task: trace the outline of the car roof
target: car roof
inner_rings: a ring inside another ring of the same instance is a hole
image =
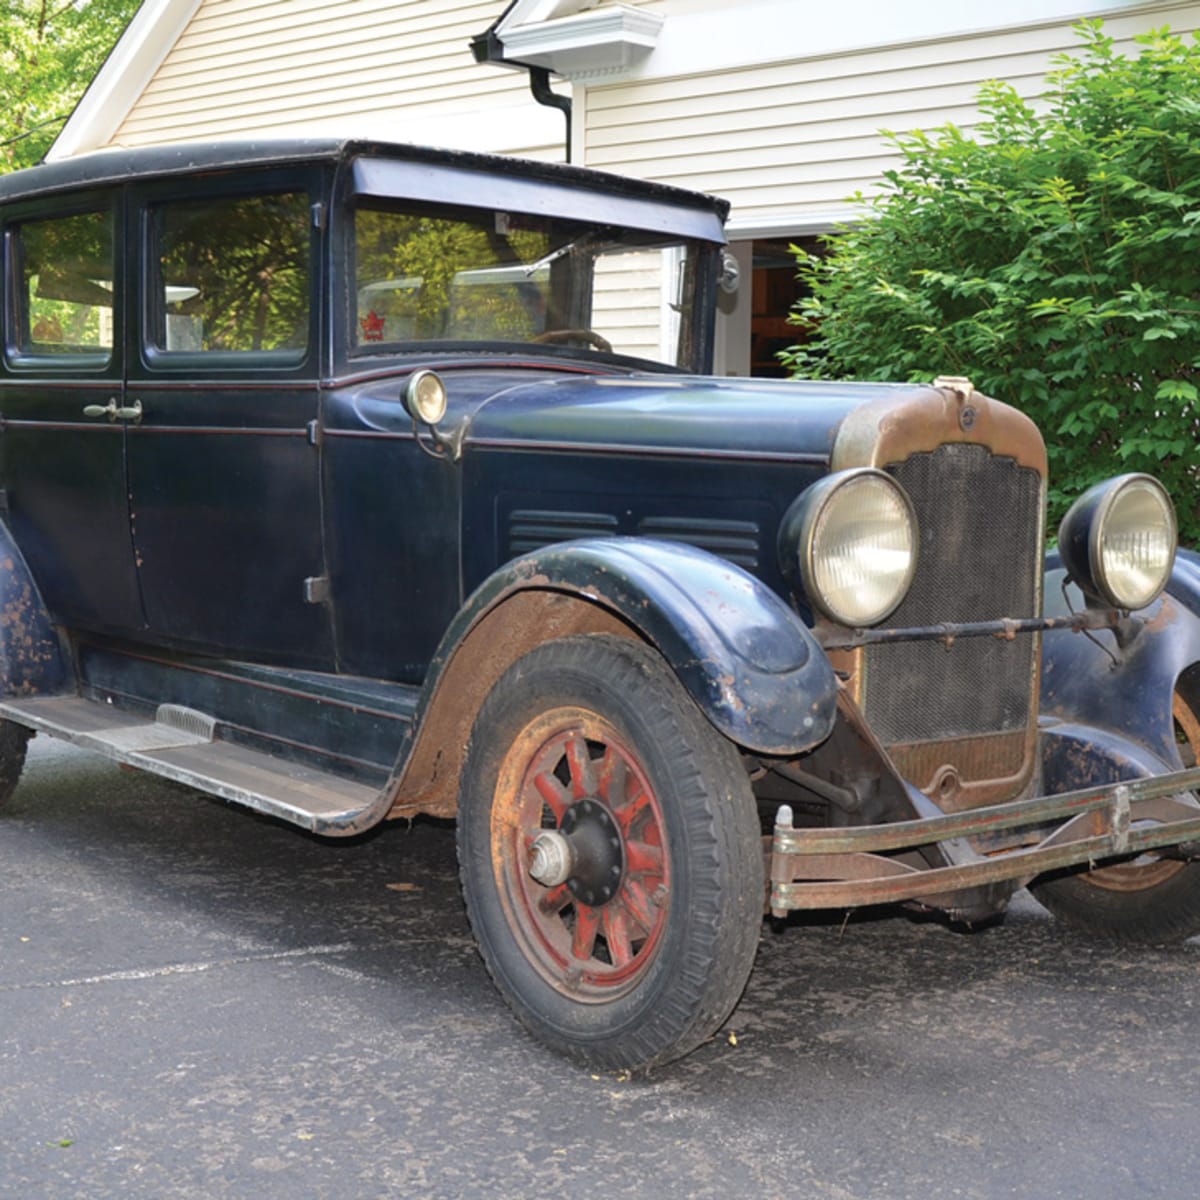
[[[522,176],[527,180],[569,185],[710,212],[723,221],[729,212],[728,202],[702,193],[569,165],[463,151],[369,140],[327,137],[323,138],[285,138],[169,144],[130,148],[113,148],[48,162],[0,177],[0,203],[49,194],[57,191],[106,186],[141,179],[303,163],[336,164],[362,157],[446,165],[462,169]]]

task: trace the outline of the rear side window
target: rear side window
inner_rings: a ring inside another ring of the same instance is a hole
[[[82,361],[108,360],[113,346],[114,246],[112,212],[107,210],[22,222],[11,231],[15,252],[13,259],[18,275],[16,329],[10,332],[10,342],[22,356],[73,358]]]
[[[190,354],[280,355],[300,360],[308,346],[311,266],[310,203],[306,193],[280,193],[162,204],[153,209],[152,345],[160,352]]]

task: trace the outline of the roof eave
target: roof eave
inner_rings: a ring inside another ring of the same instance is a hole
[[[108,145],[189,23],[203,0],[144,0],[68,119],[46,156],[48,162],[92,151]]]

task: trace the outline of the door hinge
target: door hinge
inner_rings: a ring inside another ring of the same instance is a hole
[[[326,575],[305,578],[303,584],[304,602],[311,604],[319,604],[327,602],[330,597],[330,578]]]
[[[311,209],[312,227],[316,230],[323,230],[325,223],[325,204],[318,202],[311,205]]]
[[[307,422],[307,439],[310,445],[314,446],[319,446],[321,442],[321,429],[319,421],[316,418]]]

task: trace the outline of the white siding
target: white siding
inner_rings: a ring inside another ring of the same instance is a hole
[[[971,34],[923,43],[662,78],[644,77],[609,84],[601,80],[576,90],[576,104],[582,104],[583,160],[590,166],[700,189],[724,196],[733,201],[732,227],[752,234],[826,228],[833,218],[853,212],[848,199],[858,190],[866,191],[895,160],[879,131],[930,128],[951,121],[969,129],[977,118],[974,102],[980,82],[996,77],[1011,82],[1027,98],[1040,93],[1051,55],[1079,47],[1070,21],[1021,29]],[[1106,17],[1105,30],[1129,52],[1132,35],[1165,25],[1180,33],[1200,28],[1200,4],[1173,4]],[[672,14],[697,7],[698,0],[660,0],[648,6],[668,14],[662,37],[671,37]],[[793,36],[803,31],[803,10],[798,6]]]
[[[497,0],[420,0],[383,4],[376,0],[205,0],[111,140],[113,144],[129,145],[214,138],[298,134],[350,134],[561,159],[564,133],[562,115],[539,107],[531,98],[525,72],[475,64],[468,42],[497,19]]]

